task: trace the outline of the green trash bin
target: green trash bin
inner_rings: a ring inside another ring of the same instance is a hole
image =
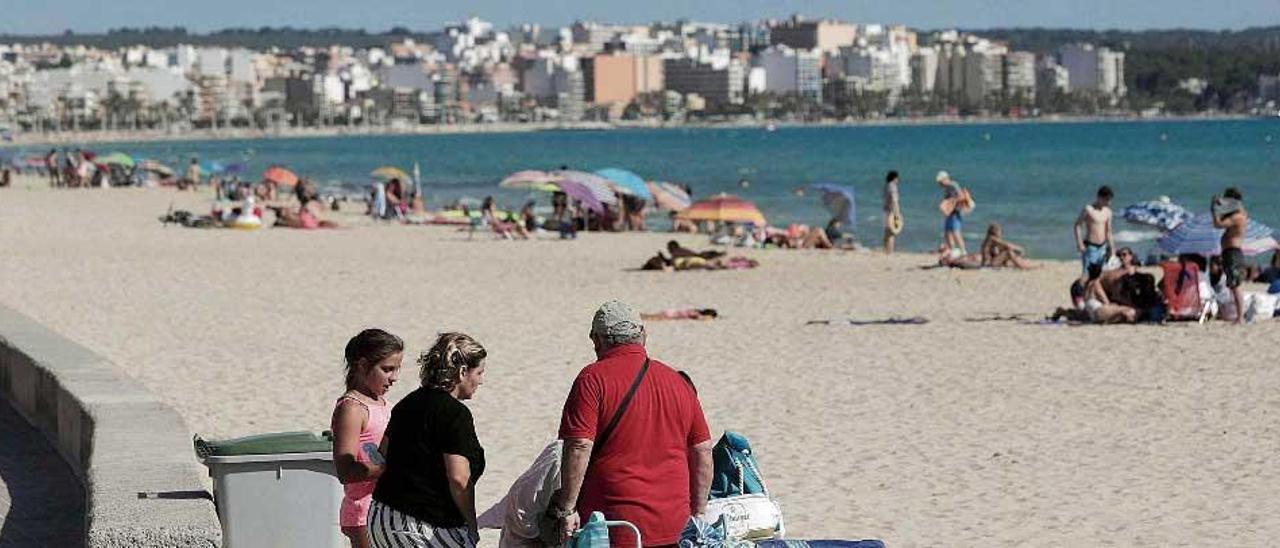
[[[345,548],[349,544],[339,528],[339,512],[343,491],[332,462],[332,435],[328,432],[285,432],[251,436],[227,440],[203,440],[197,436],[194,442],[196,452],[208,468],[214,484],[215,502],[223,532],[224,548],[291,547]]]

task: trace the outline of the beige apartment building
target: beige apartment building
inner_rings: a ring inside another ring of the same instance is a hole
[[[597,104],[629,104],[638,96],[646,93],[661,92],[664,88],[664,72],[662,59],[656,56],[625,54],[601,54],[584,60],[582,64],[586,88],[586,102]]]

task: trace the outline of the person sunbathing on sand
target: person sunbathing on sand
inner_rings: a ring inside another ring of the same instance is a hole
[[[322,219],[321,214],[323,206],[313,182],[304,179],[298,182],[295,191],[300,204],[299,208],[295,211],[280,207],[272,207],[276,214],[276,226],[304,229],[331,228],[338,228],[337,223]]]
[[[655,313],[641,313],[641,319],[648,321],[677,320],[712,320],[718,318],[718,312],[714,309],[668,309]]]
[[[1085,311],[1092,322],[1101,324],[1130,323],[1136,322],[1138,312],[1133,307],[1117,304],[1110,300],[1101,282],[1102,266],[1094,263],[1088,270],[1088,281],[1085,286]]]
[[[672,240],[667,243],[667,250],[672,258],[693,257],[700,257],[704,259],[713,259],[725,256],[724,252],[714,250],[700,251],[695,251],[691,249],[683,247],[675,240]]]
[[[988,228],[986,236],[980,248],[980,265],[999,268],[1006,267],[1021,269],[1028,269],[1037,268],[1037,266],[1024,258],[1025,251],[1022,247],[1003,239],[1002,229],[998,223],[991,223]]]

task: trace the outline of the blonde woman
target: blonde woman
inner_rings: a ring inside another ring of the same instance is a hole
[[[422,386],[395,405],[383,441],[382,451],[387,461],[374,493],[367,522],[372,546],[379,548],[428,547],[435,548],[473,548],[478,540],[474,494],[475,485],[485,468],[484,451],[477,437],[471,412],[462,402],[472,398],[484,381],[486,349],[470,336],[460,333],[446,333],[439,336],[432,348],[421,355],[418,361]]]

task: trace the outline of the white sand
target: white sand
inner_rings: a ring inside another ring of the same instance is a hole
[[[594,357],[586,334],[594,307],[615,296],[648,311],[690,306],[719,308],[721,321],[651,324],[651,353],[692,373],[714,431],[731,428],[750,437],[795,537],[882,538],[894,546],[974,545],[1272,545],[1280,535],[1280,474],[1273,461],[1280,444],[1280,379],[1276,358],[1280,322],[1237,328],[1226,325],[1075,327],[964,321],[988,314],[1047,313],[1062,302],[1076,265],[1060,262],[1030,273],[919,270],[928,257],[806,251],[750,251],[764,265],[755,271],[666,274],[628,271],[653,253],[669,236],[585,234],[579,241],[503,242],[429,227],[367,226],[335,231],[262,230],[255,232],[163,228],[156,220],[172,202],[203,211],[208,197],[144,190],[64,191],[0,190],[0,300],[104,354],[177,407],[195,431],[214,437],[327,427],[333,399],[342,392],[341,353],[347,338],[366,326],[380,326],[405,337],[415,357],[443,329],[474,334],[490,351],[488,382],[471,404],[490,465],[478,488],[481,506],[495,500],[556,430],[561,403],[574,374]],[[924,326],[805,326],[811,319],[879,318],[926,315]],[[403,398],[417,383],[411,356],[391,399]]]

